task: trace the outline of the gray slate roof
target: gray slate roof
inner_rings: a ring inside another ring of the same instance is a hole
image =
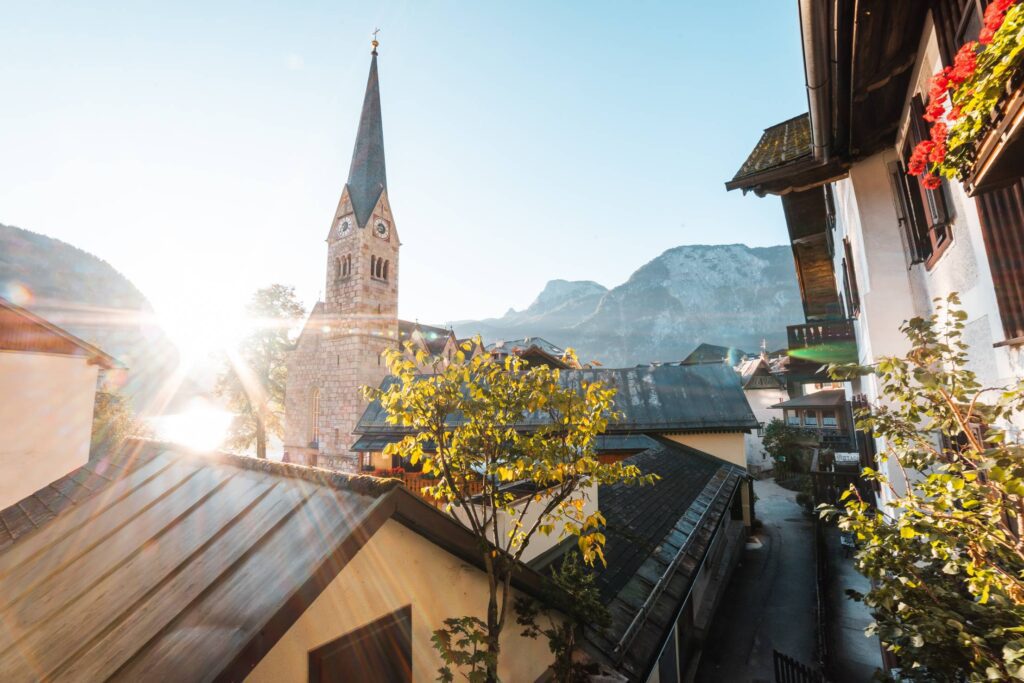
[[[351,162],[347,184],[358,226],[363,228],[369,219],[373,209],[386,186],[386,174],[377,61],[377,55],[375,50],[372,57],[365,95]]]
[[[579,388],[582,383],[602,382],[617,389],[614,409],[624,417],[609,424],[605,434],[658,433],[755,429],[758,425],[741,387],[738,375],[728,365],[665,365],[618,369],[569,369],[560,371],[562,384]],[[354,431],[358,434],[403,434],[404,429],[386,422],[386,413],[376,400],[367,407]],[[546,422],[547,415],[527,415],[515,426],[524,429],[534,428]],[[380,385],[385,390],[399,380],[389,376]],[[458,416],[453,416],[453,425],[459,423]]]
[[[643,473],[656,473],[662,478],[651,486],[639,489],[621,484],[600,486],[598,495],[601,511],[607,520],[605,554],[607,566],[598,570],[597,586],[612,616],[612,625],[603,632],[586,631],[588,644],[635,682],[646,680],[684,602],[719,523],[729,516],[732,497],[744,474],[742,470],[694,449],[659,438],[655,446],[624,461],[636,465]]]

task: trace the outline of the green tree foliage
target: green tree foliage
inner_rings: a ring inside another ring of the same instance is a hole
[[[779,471],[790,471],[795,472],[806,471],[808,467],[801,461],[806,459],[804,455],[810,448],[818,445],[818,437],[812,432],[801,428],[788,425],[781,419],[774,418],[765,427],[762,445],[767,453],[772,457]]]
[[[855,562],[873,584],[867,594],[850,593],[873,610],[876,622],[869,628],[898,657],[905,678],[944,681],[1024,679],[1024,538],[1021,534],[1024,511],[1024,447],[1009,441],[1006,426],[1024,410],[1024,383],[1008,388],[983,388],[967,365],[967,346],[961,338],[966,317],[955,294],[937,304],[935,315],[910,320],[900,328],[912,344],[906,356],[884,358],[873,369],[848,366],[832,368],[838,378],[871,371],[880,378],[880,404],[858,415],[858,427],[884,439],[886,447],[879,455],[880,470],[865,469],[863,476],[880,484],[889,500],[881,510],[860,498],[853,487],[842,495],[843,510],[822,507],[822,515],[837,514],[840,528],[854,532],[859,545]]]
[[[304,314],[304,309],[295,297],[294,288],[275,284],[255,292],[247,307],[247,314],[254,329],[240,343],[237,353],[228,355],[222,374],[218,378],[216,392],[226,399],[229,407],[236,415],[228,442],[230,447],[247,450],[255,442],[257,458],[265,458],[268,434],[282,436],[287,353],[291,345],[290,335]]]
[[[142,436],[148,434],[148,430],[136,419],[129,400],[117,391],[99,391],[96,395],[91,436],[90,459],[102,457],[121,448],[127,439],[133,436]]]
[[[564,683],[580,683],[590,680],[591,671],[574,658],[585,627],[600,629],[607,628],[611,622],[611,614],[602,603],[593,572],[581,562],[578,553],[572,551],[564,557],[560,565],[552,569],[544,595],[544,605],[526,597],[518,597],[515,603],[517,622],[524,627],[523,635],[532,639],[544,635],[555,658],[552,668],[555,680]],[[556,608],[565,618],[543,617],[545,605]],[[541,620],[546,621],[546,625],[540,625]]]
[[[531,366],[514,354],[501,361],[485,351],[478,340],[464,344],[450,362],[431,357],[407,344],[405,354],[395,349],[386,354],[390,371],[398,380],[384,392],[366,387],[367,398],[380,400],[390,423],[409,429],[410,435],[386,448],[385,455],[398,455],[436,477],[436,483],[425,492],[442,501],[477,536],[480,556],[488,577],[486,617],[483,621],[485,681],[497,681],[499,636],[504,628],[512,597],[511,583],[515,567],[536,535],[558,533],[576,536],[580,554],[587,564],[603,559],[603,518],[599,511],[588,512],[585,505],[589,493],[597,484],[653,482],[632,464],[599,462],[594,447],[596,437],[604,431],[613,411],[614,390],[595,382],[576,388],[561,384],[559,370],[542,365]],[[448,644],[474,630],[468,627],[456,634],[440,635]],[[416,367],[431,367],[432,374],[420,375]],[[520,429],[526,418],[536,427]],[[567,360],[576,361],[570,350]]]

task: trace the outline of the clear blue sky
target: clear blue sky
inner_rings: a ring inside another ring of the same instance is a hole
[[[369,32],[381,27],[380,69],[389,190],[402,242],[400,315],[429,322],[495,315],[528,305],[549,278],[591,279],[612,287],[667,248],[688,243],[782,244],[786,235],[779,201],[725,192],[723,182],[732,176],[766,126],[806,110],[795,0],[730,2],[409,2],[254,3],[244,2],[7,3],[0,24],[0,94],[0,221],[57,237],[103,257],[141,287],[181,340],[230,321],[251,291],[274,281],[294,285],[308,307],[324,285],[325,238],[347,170],[368,66]]]

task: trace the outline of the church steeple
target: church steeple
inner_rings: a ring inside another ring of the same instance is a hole
[[[386,175],[377,62],[377,42],[375,38],[373,45],[369,74],[351,162],[347,184],[349,195],[358,226],[362,228],[366,225],[377,202],[386,187]]]

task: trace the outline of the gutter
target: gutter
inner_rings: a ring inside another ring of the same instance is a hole
[[[814,159],[821,163],[829,163],[831,156],[831,134],[830,99],[829,30],[827,5],[820,0],[799,0],[800,28],[808,103],[812,136],[812,147]]]

